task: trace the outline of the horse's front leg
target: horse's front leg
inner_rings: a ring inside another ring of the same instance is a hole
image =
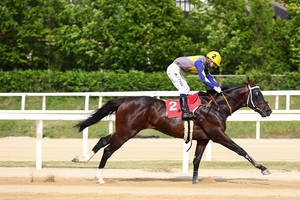
[[[242,156],[248,160],[252,165],[261,170],[261,172],[263,175],[267,175],[271,173],[270,172],[267,168],[256,161],[241,147],[237,144],[230,138],[224,133],[225,134],[219,134],[219,136],[221,135],[222,137],[218,137],[218,140],[213,140],[213,141],[218,143],[237,153],[238,155]]]
[[[202,159],[203,153],[205,149],[207,144],[208,144],[209,140],[197,140],[197,145],[195,151],[195,153],[193,161],[193,177],[192,182],[193,184],[197,184],[198,182],[198,172],[201,159]]]
[[[99,139],[99,140],[93,148],[91,152],[88,154],[80,157],[76,156],[76,157],[72,159],[72,162],[80,163],[81,162],[87,162],[102,148],[108,144],[109,144],[110,140],[112,134],[108,135]]]
[[[259,163],[248,154],[245,150],[235,143],[233,143],[233,146],[237,147],[236,148],[236,152],[240,155],[246,158],[252,165],[261,170],[261,173],[264,175],[268,175],[272,173],[266,168],[266,167]]]

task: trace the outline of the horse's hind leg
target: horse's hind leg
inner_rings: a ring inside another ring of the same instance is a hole
[[[112,135],[112,136],[110,139],[109,145],[104,149],[102,157],[99,165],[98,170],[96,174],[96,178],[97,178],[99,183],[101,184],[104,183],[102,176],[103,170],[105,166],[107,161],[115,151],[119,149],[124,143],[130,139],[131,138],[123,137],[119,137],[115,135]]]
[[[111,135],[114,133],[110,134],[106,136],[99,139],[99,140],[93,148],[91,153],[88,154],[83,156],[84,157],[78,157],[78,156],[73,159],[72,162],[88,162],[100,149],[104,147],[110,143],[110,141]]]

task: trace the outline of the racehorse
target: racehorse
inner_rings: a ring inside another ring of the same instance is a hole
[[[71,161],[76,162],[88,162],[101,148],[105,147],[103,153],[96,175],[99,183],[104,183],[102,177],[102,173],[107,161],[112,155],[117,150],[127,141],[137,135],[141,130],[148,129],[154,129],[175,138],[184,138],[184,122],[181,117],[173,118],[167,118],[165,101],[163,100],[148,96],[139,96],[137,97],[127,97],[110,99],[107,103],[97,110],[88,118],[78,123],[75,127],[79,128],[79,132],[92,125],[98,122],[105,117],[115,112],[115,131],[99,139],[99,140],[93,148],[91,153],[80,158],[76,157]],[[194,124],[192,139],[197,141],[193,163],[193,171],[192,184],[198,183],[198,172],[199,166],[202,156],[207,144],[211,140],[224,146],[247,159],[253,166],[261,170],[262,175],[270,174],[269,170],[264,166],[256,161],[242,148],[237,144],[225,133],[226,127],[226,118],[241,107],[248,107],[259,113],[263,117],[269,116],[272,112],[259,87],[248,78],[248,83],[222,87],[223,94],[211,94],[213,90],[198,93],[201,99],[202,104],[195,110],[194,114],[196,118],[192,120]]]

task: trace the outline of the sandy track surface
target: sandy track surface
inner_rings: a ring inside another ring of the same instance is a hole
[[[39,170],[32,168],[0,168],[0,199],[28,200],[35,199],[72,200],[80,199],[84,200],[95,199],[138,199],[153,200],[153,198],[165,200],[174,199],[234,199],[249,200],[255,198],[264,200],[291,199],[300,199],[300,169],[295,171],[270,170],[272,174],[264,177],[257,169],[249,170],[200,170],[199,184],[191,184],[192,170],[185,174],[179,169],[167,171],[128,170],[122,169],[105,169],[103,175],[106,184],[101,185],[93,178],[96,171],[96,165],[95,169],[77,168],[73,169],[55,168],[46,168]],[[176,139],[132,139],[122,147],[112,156],[111,160],[182,160],[183,141]],[[240,145],[253,157],[258,161],[299,161],[300,140],[269,140],[237,139],[236,142]],[[0,138],[0,161],[35,161],[35,138]],[[82,139],[43,139],[43,161],[70,161],[74,156],[82,154]],[[222,146],[212,143],[212,160],[223,161],[247,161]],[[89,140],[89,149],[98,141],[97,140]],[[99,152],[92,160],[99,160],[103,152]],[[192,147],[189,156],[190,163],[193,157],[194,148]]]

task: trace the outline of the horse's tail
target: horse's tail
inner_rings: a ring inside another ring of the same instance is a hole
[[[85,128],[94,124],[98,122],[102,119],[108,115],[113,113],[113,112],[117,111],[118,107],[122,104],[125,99],[126,98],[116,98],[110,100],[104,105],[100,108],[96,110],[95,111],[89,118],[80,122],[73,127],[78,128],[79,128],[79,132],[80,132],[85,129]]]

